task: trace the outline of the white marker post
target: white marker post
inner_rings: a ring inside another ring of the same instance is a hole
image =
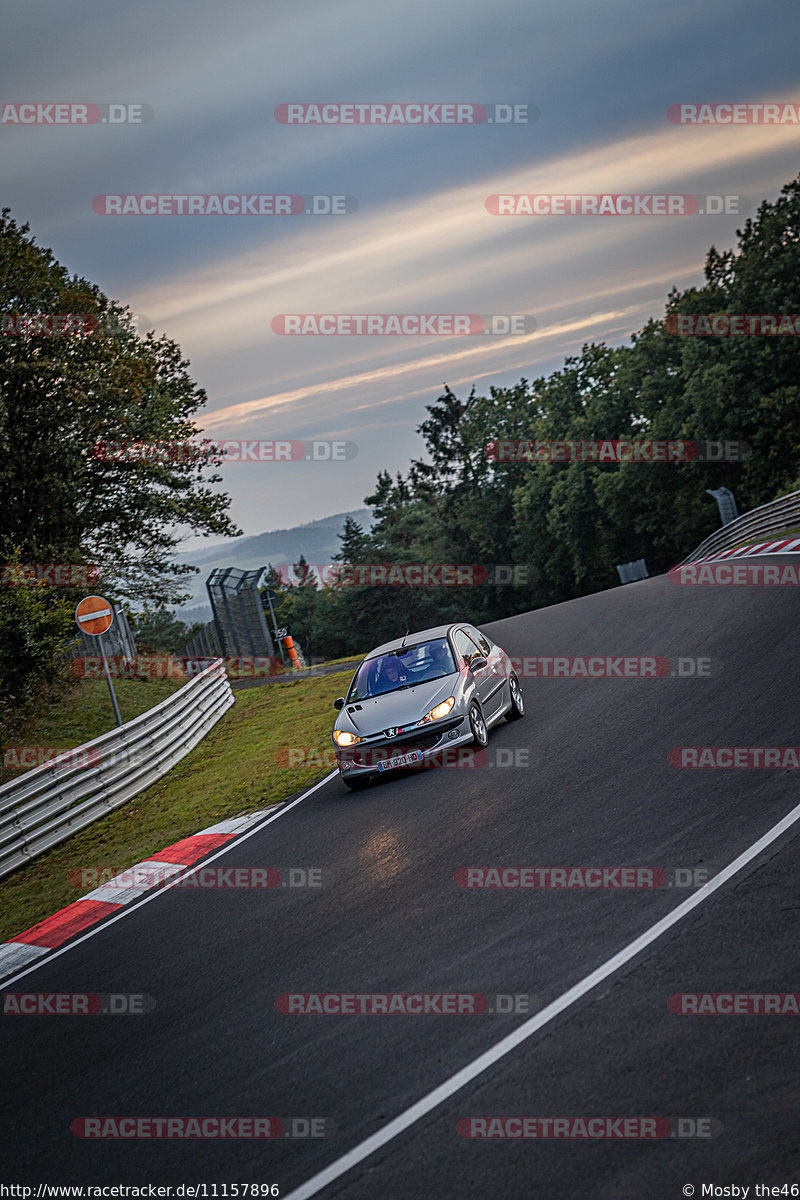
[[[99,639],[104,671],[110,694],[115,715],[118,726],[123,725],[109,670],[102,635],[110,628],[113,621],[113,608],[107,600],[98,596],[89,596],[82,599],[76,607],[75,617],[78,627],[82,632]]]

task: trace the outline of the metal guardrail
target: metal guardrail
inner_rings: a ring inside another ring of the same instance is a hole
[[[133,720],[64,755],[58,760],[38,766],[0,788],[0,878],[18,868],[118,807],[156,781],[189,752],[236,700],[220,660],[216,661],[170,697]]]
[[[800,491],[796,491],[760,506],[727,523],[704,540],[697,549],[684,559],[682,563],[691,563],[703,558],[709,554],[733,548],[752,538],[763,538],[780,531],[789,526],[800,525]]]

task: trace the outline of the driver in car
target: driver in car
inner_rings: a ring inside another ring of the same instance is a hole
[[[407,682],[407,676],[396,658],[391,658],[383,664],[382,673],[382,681],[391,689]]]

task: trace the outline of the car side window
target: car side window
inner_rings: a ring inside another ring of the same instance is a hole
[[[467,631],[469,635],[479,646],[484,657],[488,657],[491,652],[491,644],[484,634],[474,627],[470,626]]]
[[[463,629],[459,629],[454,632],[453,638],[457,649],[459,653],[469,666],[475,658],[483,656],[476,644]]]

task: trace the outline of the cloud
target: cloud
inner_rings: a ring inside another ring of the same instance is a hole
[[[208,428],[237,425],[313,396],[345,396],[367,385],[384,387],[414,376],[452,378],[473,368],[483,374],[509,369],[553,350],[553,344],[600,337],[630,320],[629,333],[648,315],[641,304],[661,301],[669,286],[699,272],[707,245],[718,238],[721,222],[698,217],[562,218],[494,218],[485,211],[484,198],[491,193],[722,192],[747,170],[758,172],[792,154],[790,130],[755,125],[731,130],[668,127],[491,175],[465,186],[441,189],[411,203],[396,201],[343,218],[300,218],[279,248],[254,246],[243,253],[153,284],[142,301],[150,315],[185,347],[200,346],[202,363],[262,361],[268,345],[273,391],[222,405],[214,399],[203,421]],[[537,332],[524,338],[432,341],[402,338],[278,337],[270,331],[270,319],[281,312],[531,312],[540,323]],[[741,217],[724,222],[730,233]]]

